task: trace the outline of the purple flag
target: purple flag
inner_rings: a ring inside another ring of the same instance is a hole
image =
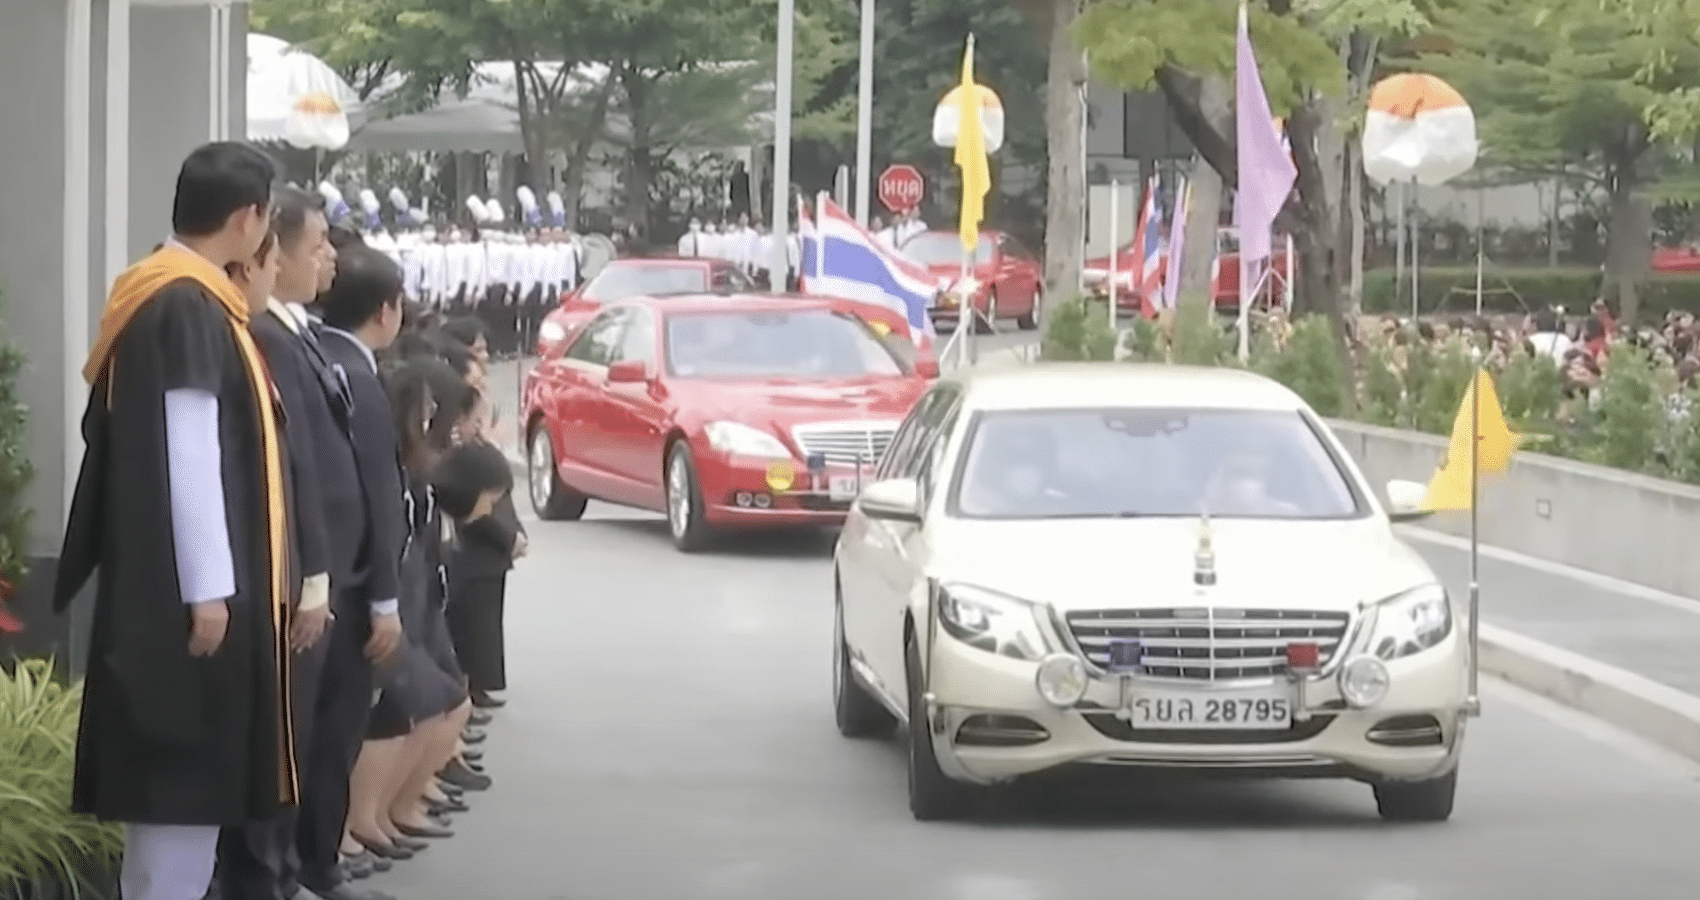
[[[1249,36],[1246,5],[1242,1],[1238,14],[1235,85],[1238,181],[1234,209],[1242,268],[1250,262],[1269,258],[1272,254],[1271,228],[1296,179],[1296,170],[1274,121],[1258,70],[1256,58]]]

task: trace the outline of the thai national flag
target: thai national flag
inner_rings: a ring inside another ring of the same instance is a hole
[[[1154,299],[1161,283],[1163,272],[1163,255],[1161,218],[1156,205],[1157,180],[1154,176],[1147,184],[1136,230],[1135,242],[1139,250],[1138,268],[1134,274],[1136,295],[1140,298],[1142,312],[1148,317],[1155,315]]]
[[[807,293],[840,297],[883,306],[903,315],[917,344],[930,345],[933,331],[930,309],[938,291],[937,280],[924,269],[887,248],[824,193],[817,199],[815,221],[802,220],[799,231],[802,238],[800,270]]]

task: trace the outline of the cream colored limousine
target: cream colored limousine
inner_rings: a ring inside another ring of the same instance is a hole
[[[1422,484],[1392,481],[1384,506],[1324,423],[1294,393],[1260,376],[1231,370],[1121,364],[1028,366],[943,380],[918,402],[852,509],[835,550],[835,713],[846,737],[879,737],[907,723],[909,803],[918,820],[968,815],[980,786],[1071,768],[1144,767],[1267,777],[1342,777],[1369,783],[1384,819],[1433,822],[1451,816],[1469,689],[1469,658],[1461,608],[1390,525],[1421,516]]]

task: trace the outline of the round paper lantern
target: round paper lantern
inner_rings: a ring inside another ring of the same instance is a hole
[[[1372,88],[1361,143],[1366,176],[1379,183],[1415,181],[1429,186],[1443,183],[1473,168],[1479,150],[1474,115],[1465,99],[1445,81],[1428,74],[1408,73],[1388,77]]]
[[[976,84],[974,87],[979,96],[981,107],[980,115],[985,147],[987,154],[998,152],[1004,140],[1004,112],[1000,97],[988,87]],[[933,123],[933,139],[938,146],[955,148],[960,130],[960,117],[959,98],[963,89],[960,84],[949,91],[936,108]]]

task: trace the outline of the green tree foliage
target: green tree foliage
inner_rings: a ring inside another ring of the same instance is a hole
[[[1642,31],[1629,18],[1592,0],[1561,0],[1536,5],[1522,0],[1450,0],[1434,13],[1434,35],[1440,48],[1410,62],[1449,81],[1469,100],[1477,114],[1486,163],[1528,174],[1581,173],[1608,196],[1607,291],[1615,290],[1627,316],[1633,318],[1640,300],[1636,288],[1646,277],[1650,253],[1651,209],[1649,191],[1658,174],[1661,150],[1651,122],[1666,96],[1700,82],[1700,45],[1680,29]]]

